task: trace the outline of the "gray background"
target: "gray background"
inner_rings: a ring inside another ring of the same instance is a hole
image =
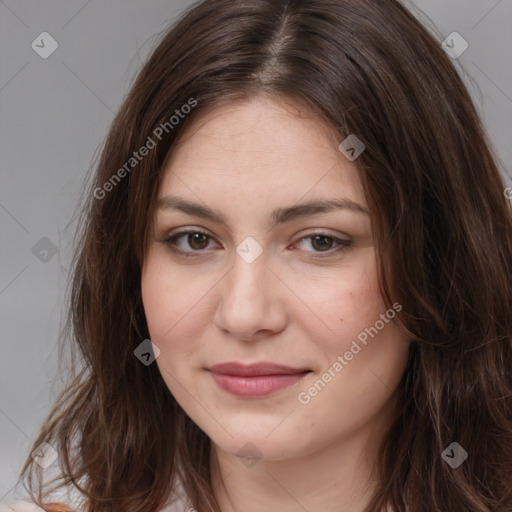
[[[8,502],[17,497],[13,492],[23,460],[61,384],[57,378],[57,339],[64,312],[67,273],[75,224],[70,222],[87,174],[93,164],[111,121],[143,60],[150,52],[154,38],[191,2],[172,0],[130,1],[122,0],[0,0],[0,97],[2,117],[0,123],[0,224],[1,228],[0,303],[1,347],[0,370],[0,501]],[[468,41],[469,47],[456,62],[484,119],[503,165],[503,172],[511,173],[512,164],[512,0],[417,0],[413,3],[425,12],[442,33],[439,42],[455,30]],[[58,49],[47,59],[41,58],[30,45],[45,30],[58,42]],[[52,257],[51,244],[58,250]]]

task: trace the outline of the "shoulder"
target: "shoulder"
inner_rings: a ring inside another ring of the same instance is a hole
[[[51,503],[44,509],[31,502],[23,501],[18,501],[9,505],[0,503],[0,512],[73,512],[73,509],[63,504],[59,503]]]

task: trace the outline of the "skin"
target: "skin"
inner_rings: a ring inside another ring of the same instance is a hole
[[[161,353],[155,361],[171,393],[190,417],[211,439],[212,483],[222,512],[299,511],[363,511],[376,482],[370,474],[381,439],[393,413],[393,395],[405,368],[409,343],[391,320],[306,404],[300,403],[297,394],[308,390],[350,347],[353,340],[388,310],[379,291],[370,215],[347,209],[303,216],[271,227],[271,211],[312,200],[345,198],[368,210],[355,163],[348,160],[337,148],[342,139],[316,117],[291,104],[257,97],[215,108],[190,124],[165,166],[158,199],[171,194],[219,211],[225,217],[226,225],[169,208],[156,212],[152,240],[142,268],[142,295],[151,338]],[[249,363],[265,361],[312,370],[298,382],[265,397],[237,397],[219,388],[206,368],[228,360]],[[186,234],[175,241],[179,248],[194,254],[189,258],[173,253],[164,240],[187,227],[207,233],[211,238],[188,238]],[[235,250],[250,235],[264,251],[250,264]],[[253,464],[246,464],[237,454],[249,442],[260,451]],[[352,241],[352,245],[340,251],[333,238]],[[332,237],[315,243],[316,233]]]

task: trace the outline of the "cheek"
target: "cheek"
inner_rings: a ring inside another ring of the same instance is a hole
[[[187,381],[187,372],[196,352],[201,352],[199,345],[201,337],[199,336],[201,311],[200,299],[204,292],[202,288],[194,284],[194,280],[175,271],[171,273],[159,257],[150,255],[142,273],[141,288],[144,309],[151,341],[160,349],[160,354],[156,361],[162,377],[170,391],[178,402],[183,404],[190,400],[190,396],[184,390],[182,383]]]
[[[312,282],[308,280],[303,281],[304,292],[302,296],[307,297],[306,304],[314,315],[304,316],[302,327],[305,332],[309,331],[313,341],[328,353],[334,350],[341,350],[350,345],[352,339],[367,327],[372,326],[379,317],[386,309],[379,289],[376,265],[373,250],[362,255],[357,263],[344,269],[328,279],[320,279]]]
[[[185,347],[188,340],[183,339],[183,334],[189,331],[183,327],[193,328],[196,324],[198,311],[202,307],[198,303],[204,293],[202,287],[195,286],[194,282],[178,272],[171,272],[159,254],[154,254],[150,252],[142,273],[141,288],[143,304],[148,327],[152,340],[161,350],[168,347],[172,341],[182,341]]]

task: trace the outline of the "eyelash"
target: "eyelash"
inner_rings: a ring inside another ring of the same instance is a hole
[[[187,258],[194,257],[201,257],[204,249],[199,250],[185,251],[177,248],[176,241],[183,236],[191,234],[199,234],[207,237],[209,241],[213,239],[213,237],[207,233],[196,229],[188,229],[175,234],[161,241],[174,253]],[[329,249],[325,251],[304,251],[307,252],[312,252],[315,254],[314,258],[325,258],[341,252],[352,246],[353,242],[348,240],[344,240],[322,232],[317,232],[300,238],[298,242],[308,239],[312,239],[318,236],[333,240],[333,241],[339,245],[333,249]]]

